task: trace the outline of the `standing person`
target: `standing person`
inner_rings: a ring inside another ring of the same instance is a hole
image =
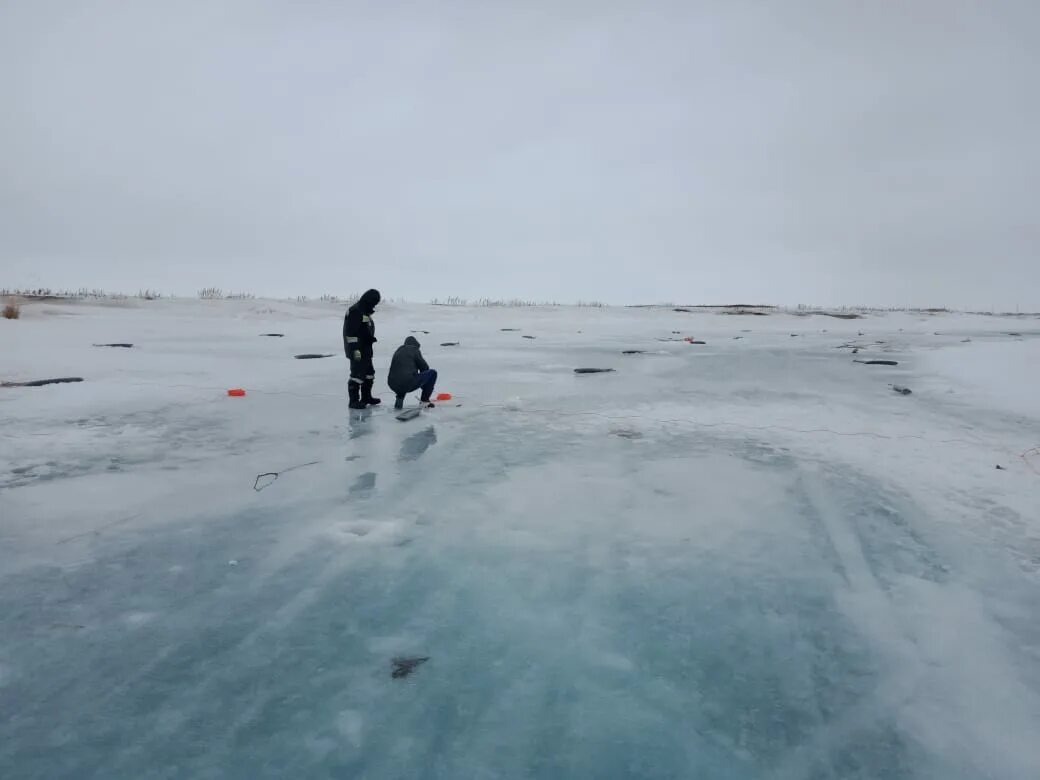
[[[405,340],[403,345],[397,349],[392,359],[388,377],[388,384],[396,395],[395,409],[402,409],[405,395],[418,389],[422,388],[421,403],[432,408],[431,398],[437,379],[437,371],[429,367],[420,350],[420,344],[416,338],[409,336]]]
[[[375,376],[373,361],[373,346],[376,342],[374,323],[372,317],[375,308],[381,300],[380,292],[371,288],[363,294],[357,302],[349,308],[344,320],[343,333],[345,353],[350,362],[350,376],[348,385],[349,405],[350,409],[362,409],[379,404],[382,400],[371,395]]]

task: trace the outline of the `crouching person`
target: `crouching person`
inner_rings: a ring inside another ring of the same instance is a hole
[[[396,395],[395,409],[402,409],[405,395],[421,388],[421,403],[429,408],[434,406],[431,400],[437,378],[437,371],[429,367],[420,350],[420,344],[416,338],[409,336],[401,347],[396,350],[391,362],[388,378],[388,385]]]

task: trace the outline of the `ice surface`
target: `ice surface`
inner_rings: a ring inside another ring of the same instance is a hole
[[[404,424],[393,419],[392,395],[383,388],[384,409],[350,418],[343,360],[296,361],[301,352],[340,353],[340,309],[260,301],[27,306],[20,321],[0,323],[0,380],[83,375],[83,384],[0,392],[0,777],[704,778],[1035,778],[1040,774],[1040,456],[1027,453],[1040,444],[1040,320],[894,314],[847,321],[823,317],[746,317],[652,309],[466,309],[418,306],[380,306],[377,366],[383,375],[393,348],[416,329],[451,401]],[[854,365],[848,343],[862,345],[857,357],[899,360],[897,367]],[[407,676],[394,679],[394,659],[428,657]],[[97,350],[91,343],[134,342],[133,350]],[[614,374],[574,375],[582,366],[614,367]],[[662,342],[675,331],[708,343]]]

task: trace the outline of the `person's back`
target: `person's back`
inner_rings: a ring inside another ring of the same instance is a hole
[[[429,367],[421,352],[421,346],[417,339],[409,335],[401,347],[396,350],[391,361],[387,383],[396,395],[395,408],[402,408],[405,395],[418,389],[422,388],[421,403],[432,405],[430,401],[437,377],[437,372]]]

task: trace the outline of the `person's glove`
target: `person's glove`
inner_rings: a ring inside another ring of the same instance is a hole
[[[362,354],[360,350],[355,350],[352,355],[352,359],[356,361],[360,361],[362,358]]]

